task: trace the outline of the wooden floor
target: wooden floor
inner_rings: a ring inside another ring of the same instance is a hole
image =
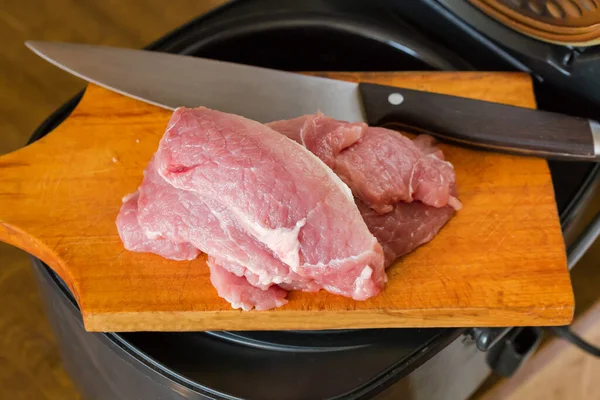
[[[219,0],[0,0],[0,35],[2,42],[0,53],[0,154],[14,150],[24,145],[34,130],[51,112],[84,87],[84,83],[45,62],[26,49],[23,44],[25,40],[50,40],[83,42],[140,48],[182,24],[226,1]],[[23,252],[0,243],[0,350],[0,399],[52,400],[71,400],[80,398],[64,370],[38,295],[28,257]]]
[[[473,396],[472,400],[585,400],[600,399],[600,360],[587,354],[565,341],[551,337],[546,338],[536,353],[509,379],[497,379],[493,377]],[[580,261],[571,274],[576,298],[576,320],[572,327],[574,331],[590,343],[600,347],[600,239],[595,244]]]
[[[590,356],[564,341],[554,340],[546,345],[533,357],[510,379],[496,385],[480,398],[484,400],[517,399],[536,400],[577,400],[600,399],[600,385],[598,381],[600,374],[600,361]],[[586,340],[591,343],[600,344],[600,303],[586,312],[583,319],[578,320],[573,329]]]
[[[220,4],[226,0],[73,0],[0,0],[0,35],[3,39],[0,54],[0,155],[23,146],[32,132],[45,117],[84,86],[82,82],[39,59],[22,45],[27,39],[73,41],[134,47],[140,47],[158,38],[170,30]],[[27,256],[19,250],[0,244],[0,365],[0,399],[65,400],[78,399],[79,396],[64,370],[41,305]],[[600,398],[596,376],[600,376],[600,362],[570,347],[562,347],[568,351],[547,359],[537,372],[515,380],[519,384],[508,387],[497,386],[487,393],[494,398],[533,399],[585,399]],[[587,302],[590,308],[597,299],[600,286],[599,274],[590,280],[583,267],[574,278],[575,285],[587,287],[586,296],[577,305]],[[595,254],[591,254],[584,262],[588,271],[598,271],[600,256],[597,243]],[[586,332],[590,340],[599,342],[600,338],[594,324]]]

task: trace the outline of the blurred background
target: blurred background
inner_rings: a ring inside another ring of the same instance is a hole
[[[481,0],[299,1],[282,2],[253,0],[232,2],[239,8],[217,14],[212,31],[227,28],[234,32],[248,18],[240,16],[243,10],[256,18],[256,26],[267,31],[225,41],[228,46],[241,45],[237,51],[221,51],[216,47],[200,50],[208,20],[203,20],[172,40],[174,51],[200,53],[288,69],[369,69],[373,70],[408,69],[455,69],[525,71],[535,76],[537,101],[541,108],[598,118],[600,107],[598,33],[599,20],[592,15],[600,6],[596,0],[570,1]],[[223,0],[0,0],[0,36],[3,44],[0,57],[0,155],[24,146],[38,126],[51,114],[86,86],[82,81],[50,65],[25,48],[25,40],[58,40],[141,48],[190,21],[227,2]],[[64,368],[59,349],[48,322],[28,255],[0,242],[0,350],[0,399],[81,399]],[[598,359],[545,332],[525,362],[504,378],[478,351],[472,351],[462,365],[458,358],[447,359],[443,367],[432,367],[414,378],[411,385],[431,380],[422,386],[440,386],[434,394],[418,396],[413,390],[412,398],[600,399],[600,365]],[[572,276],[577,306],[574,330],[591,343],[600,344],[600,247],[598,243],[577,253],[577,244],[590,220],[599,212],[598,183],[598,172],[588,165],[566,166],[559,163],[552,165],[562,214],[565,239],[574,258]],[[186,398],[191,384],[182,389],[171,379],[173,398]],[[314,17],[340,29],[332,33],[309,22]],[[455,378],[450,371],[464,369],[461,382],[450,384]],[[486,369],[474,379],[468,368]],[[152,345],[166,346],[162,335]],[[298,23],[301,28],[280,28]],[[150,339],[144,336],[139,343],[148,344]],[[65,321],[53,322],[58,330]],[[273,24],[277,17],[286,23]],[[102,371],[97,364],[89,370]],[[468,391],[454,388],[464,384]],[[391,393],[388,398],[401,398]],[[279,46],[286,39],[288,46]]]

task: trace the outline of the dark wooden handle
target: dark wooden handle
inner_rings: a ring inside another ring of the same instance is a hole
[[[421,131],[428,132],[440,138],[472,146],[513,153],[550,158],[577,160],[599,161],[594,148],[594,139],[590,125],[590,120],[554,113],[459,97],[373,84],[361,83],[359,86],[368,123],[376,125],[398,124]]]

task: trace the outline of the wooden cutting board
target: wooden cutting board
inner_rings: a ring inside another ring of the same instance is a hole
[[[205,255],[191,262],[169,261],[155,255],[129,252],[124,249],[115,225],[122,197],[138,188],[145,167],[164,132],[170,112],[91,85],[70,117],[50,134],[30,146],[0,158],[0,240],[11,243],[42,259],[62,277],[78,301],[87,331],[169,331],[317,329],[397,327],[539,326],[568,324],[573,317],[574,302],[549,168],[544,160],[483,152],[443,144],[447,159],[455,165],[459,195],[464,206],[432,241],[400,260],[388,270],[389,281],[382,294],[363,303],[322,291],[318,294],[291,292],[287,306],[266,312],[232,310],[211,285]],[[330,77],[399,86],[535,108],[530,76],[518,73],[434,73],[322,73]]]

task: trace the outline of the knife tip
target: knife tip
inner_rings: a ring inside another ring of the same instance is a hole
[[[32,40],[26,40],[24,43],[27,48],[34,52],[39,54],[39,53],[46,43],[47,44],[51,42]]]
[[[57,41],[53,41],[31,40],[26,40],[24,43],[26,47],[33,51],[40,51],[46,48],[59,48],[76,45],[76,43],[72,43]]]
[[[56,65],[58,65],[55,59],[72,49],[76,44],[72,43],[53,41],[26,40],[24,43],[26,47],[34,53],[47,61]]]

